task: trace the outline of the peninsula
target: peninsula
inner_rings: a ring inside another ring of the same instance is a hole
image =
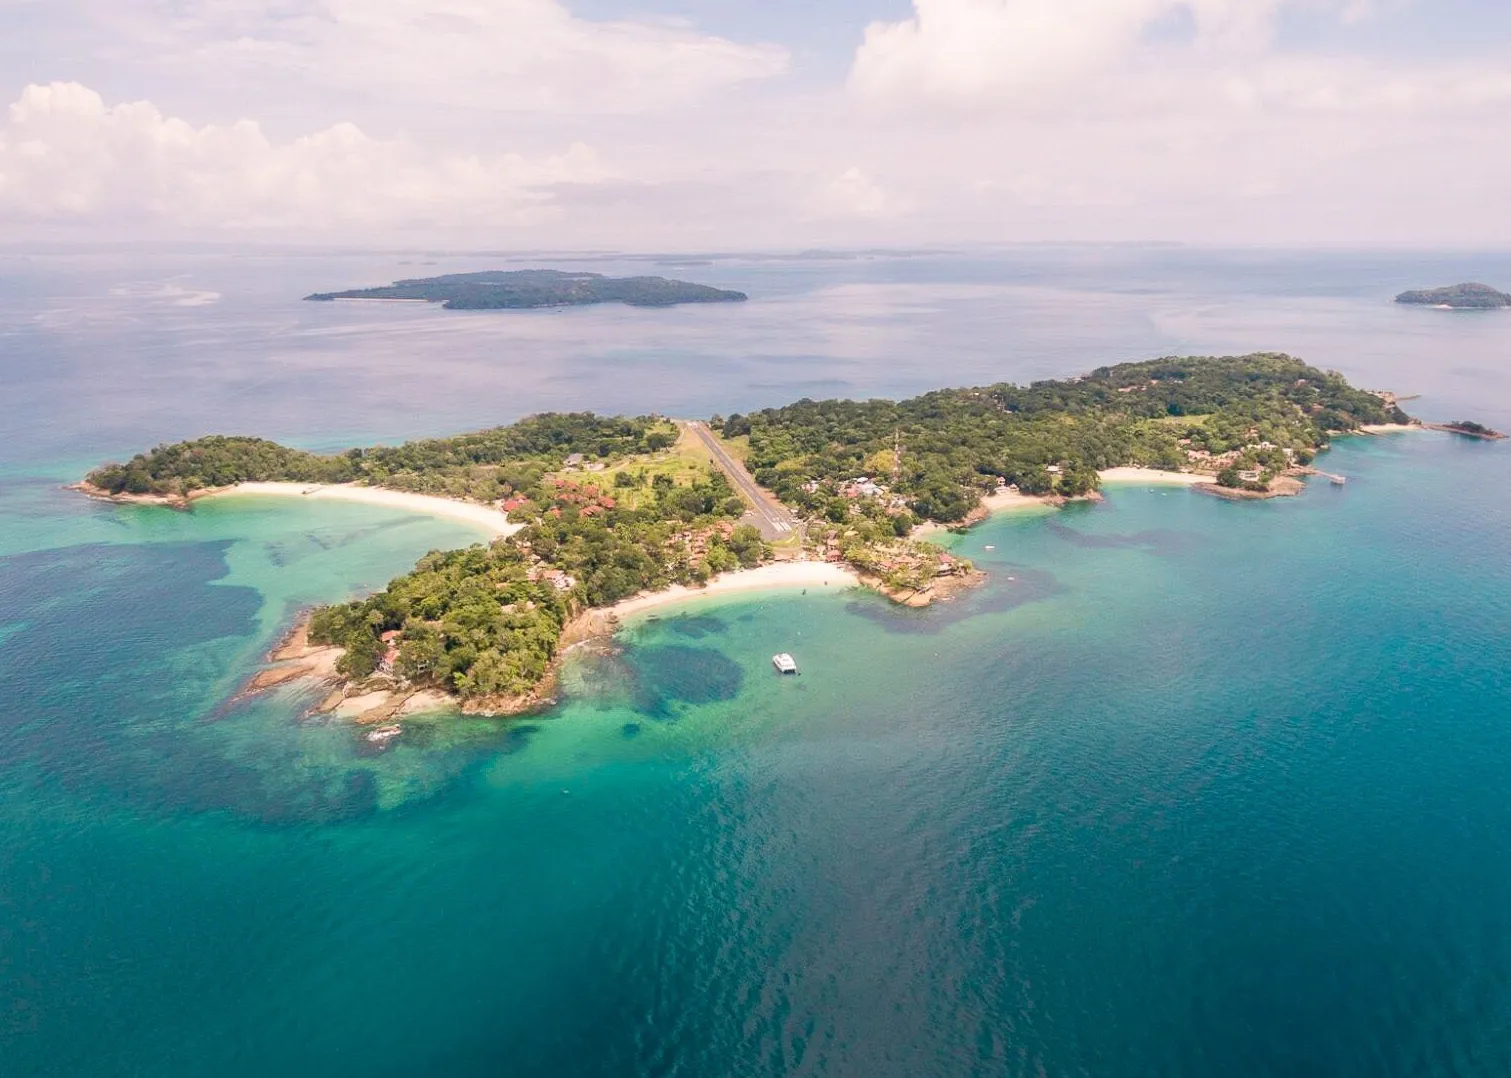
[[[1428,306],[1449,309],[1489,309],[1511,307],[1511,296],[1484,284],[1476,283],[1462,283],[1456,285],[1432,289],[1406,291],[1397,296],[1395,302],[1399,304]]]
[[[860,580],[898,602],[923,606],[981,580],[972,564],[915,537],[920,526],[967,526],[993,509],[1096,497],[1102,481],[1178,482],[1239,497],[1265,497],[1298,491],[1314,456],[1336,434],[1411,422],[1389,395],[1368,392],[1286,355],[1258,354],[1239,357],[1172,358],[1107,367],[1069,380],[939,390],[905,401],[812,401],[681,425],[658,416],[604,417],[589,413],[547,414],[465,435],[319,455],[257,438],[213,436],[157,448],[92,472],[79,488],[97,497],[184,506],[208,493],[274,483],[278,492],[395,491],[464,503],[493,524],[491,544],[430,554],[375,595],[314,611],[289,657],[340,680],[329,704],[388,693],[377,717],[407,693],[442,693],[474,711],[513,714],[549,698],[557,658],[571,642],[613,627],[613,616],[709,585],[733,589],[742,580],[824,586]],[[262,684],[285,680],[269,670]]]
[[[432,302],[453,310],[508,309],[577,306],[616,302],[639,307],[665,307],[690,303],[741,302],[748,298],[745,293],[653,276],[613,278],[594,273],[533,269],[509,271],[489,271],[400,280],[389,286],[310,294],[306,301],[365,300],[408,300]]]
[[[1507,435],[1477,422],[1468,420],[1459,420],[1454,422],[1425,424],[1428,428],[1469,438],[1494,441],[1507,439]]]

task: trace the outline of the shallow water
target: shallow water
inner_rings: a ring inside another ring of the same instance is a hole
[[[722,597],[636,621],[614,654],[581,656],[568,667],[564,705],[528,720],[417,722],[381,753],[339,723],[300,718],[307,700],[291,689],[227,707],[226,698],[298,607],[378,586],[427,549],[475,540],[469,528],[359,505],[223,500],[186,512],[93,505],[56,489],[92,459],[224,424],[319,445],[380,434],[436,433],[549,405],[705,412],[819,392],[867,393],[1056,373],[1157,352],[1287,347],[1369,384],[1424,391],[1422,414],[1506,424],[1508,319],[1445,319],[1380,303],[1398,286],[1493,274],[1442,261],[1113,251],[831,264],[718,263],[699,278],[746,288],[759,299],[739,311],[631,312],[630,331],[607,310],[460,324],[435,311],[277,304],[276,296],[406,273],[368,260],[182,260],[147,283],[224,295],[193,307],[108,293],[151,274],[94,257],[8,265],[0,367],[31,411],[8,411],[0,483],[0,794],[0,1054],[6,1074],[1095,1075],[1496,1075],[1511,1069],[1511,811],[1503,795],[1511,712],[1511,512],[1504,447],[1431,434],[1339,441],[1326,465],[1351,481],[1264,505],[1232,504],[1184,490],[1117,488],[1103,505],[993,521],[952,542],[991,573],[986,587],[941,609],[903,612],[855,591]],[[770,673],[776,650],[798,656],[801,678]]]

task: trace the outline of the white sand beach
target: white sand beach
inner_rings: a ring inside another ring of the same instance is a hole
[[[1213,476],[1140,467],[1119,467],[1100,471],[1099,476],[1102,483],[1123,484],[1171,485],[1188,486],[1214,482]]]
[[[713,578],[706,586],[699,588],[676,585],[660,591],[638,595],[614,605],[601,612],[620,618],[662,606],[733,592],[818,587],[843,588],[860,585],[859,577],[849,568],[832,563],[815,561],[780,562],[755,568],[729,572]]]
[[[1407,424],[1389,423],[1391,424],[1362,424],[1357,430],[1362,433],[1374,435],[1424,431],[1428,428],[1419,423]]]
[[[1038,508],[1052,508],[1054,504],[1042,496],[1025,494],[1015,491],[1008,491],[984,496],[980,505],[991,513],[1006,512]]]
[[[510,522],[505,512],[489,506],[448,498],[349,484],[333,484],[329,485],[277,482],[247,482],[206,495],[212,497],[239,495],[297,496],[323,500],[338,500],[385,506],[419,514],[451,518],[480,525],[495,536],[507,536],[521,530],[525,525]]]

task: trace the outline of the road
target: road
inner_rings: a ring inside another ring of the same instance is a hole
[[[767,541],[788,538],[798,530],[798,522],[794,515],[770,494],[758,485],[742,463],[731,455],[704,422],[690,421],[684,425],[698,436],[711,453],[715,461],[751,508],[747,516]]]

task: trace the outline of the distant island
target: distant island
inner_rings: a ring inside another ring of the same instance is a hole
[[[309,301],[360,300],[406,300],[434,302],[453,310],[514,309],[577,306],[616,302],[639,307],[665,307],[689,303],[741,302],[749,299],[745,293],[660,277],[646,276],[616,278],[594,273],[535,269],[507,271],[490,271],[401,280],[389,286],[312,294],[304,298]]]
[[[616,615],[708,585],[865,583],[897,602],[918,607],[950,596],[982,579],[971,563],[917,537],[926,529],[967,526],[993,511],[1097,497],[1102,481],[1177,482],[1229,497],[1260,498],[1298,492],[1317,452],[1337,433],[1403,428],[1411,422],[1390,394],[1365,391],[1289,356],[1268,353],[1236,357],[1171,358],[1106,367],[1066,380],[939,390],[905,401],[802,400],[788,406],[679,424],[663,418],[550,413],[470,434],[321,455],[250,437],[212,436],[154,449],[92,471],[78,489],[97,497],[186,507],[195,498],[239,488],[286,494],[447,498],[504,521],[491,545],[431,554],[373,596],[316,610],[252,690],[310,674],[334,680],[327,706],[369,723],[388,722],[416,694],[438,694],[476,712],[515,713],[549,700],[558,658],[569,644],[612,630]]]
[[[1511,296],[1486,285],[1478,283],[1463,283],[1441,288],[1402,292],[1394,301],[1399,304],[1428,306],[1455,309],[1489,309],[1511,307]]]

